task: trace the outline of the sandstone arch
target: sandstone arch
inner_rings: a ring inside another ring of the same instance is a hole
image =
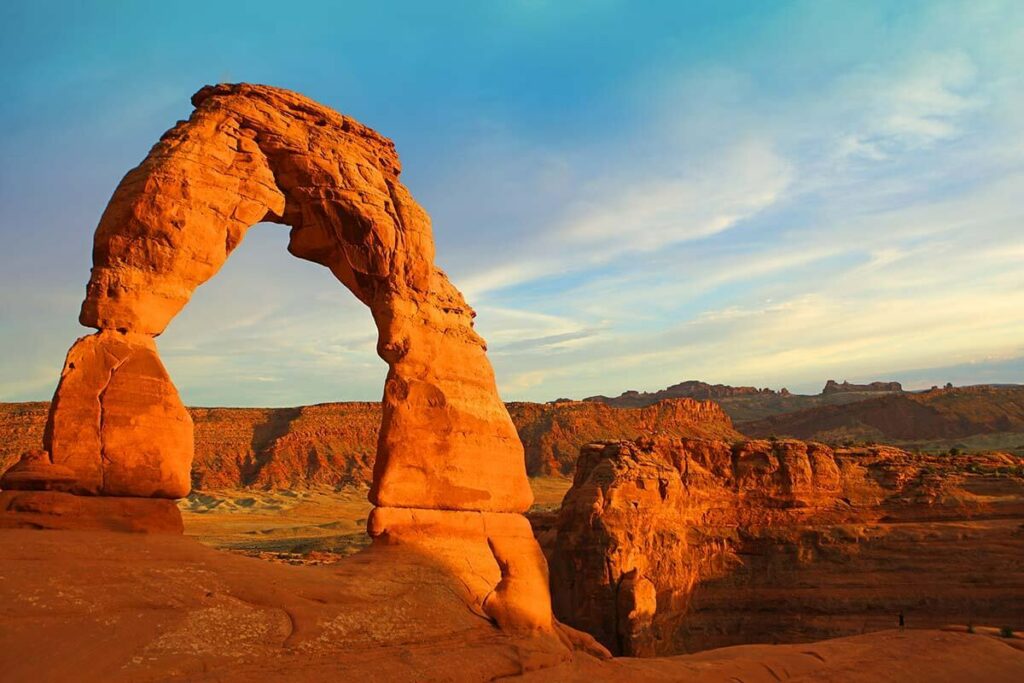
[[[383,397],[383,419],[370,501],[381,507],[521,513],[532,503],[521,444],[497,391],[485,344],[472,327],[473,311],[435,263],[430,220],[399,180],[400,165],[393,143],[369,128],[293,92],[254,84],[206,86],[193,96],[194,113],[163,135],[142,163],[123,178],[104,213],[95,234],[92,270],[79,322],[100,332],[78,340],[69,352],[51,408],[44,443],[54,462],[75,471],[74,493],[174,498],[188,494],[192,443],[191,423],[159,358],[154,340],[187,302],[196,288],[216,273],[253,223],[271,221],[291,226],[289,252],[326,267],[371,310],[379,333],[378,352],[389,366]]]

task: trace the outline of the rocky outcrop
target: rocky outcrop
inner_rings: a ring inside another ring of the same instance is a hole
[[[624,409],[591,402],[561,402],[550,404],[524,403],[509,403],[509,410],[525,449],[528,472],[532,475],[553,474],[571,475],[581,446],[592,441],[608,439],[631,439],[646,434],[657,434],[665,436],[713,438],[731,440],[741,438],[728,417],[715,402],[689,399],[671,399],[642,408]]]
[[[574,482],[555,518],[538,515],[534,522],[549,557],[555,613],[562,621],[591,633],[615,653],[639,655],[670,654],[748,642],[802,641],[892,627],[894,613],[906,609],[917,626],[939,626],[946,623],[998,623],[1024,611],[1024,571],[1012,559],[1024,550],[1018,527],[1024,517],[1024,460],[1004,454],[955,459],[910,454],[895,448],[839,449],[796,441],[745,441],[732,444],[715,440],[658,438],[588,445],[581,451]],[[987,590],[997,575],[999,591]]]
[[[62,490],[74,484],[77,479],[77,475],[71,468],[53,463],[48,452],[41,450],[29,450],[22,453],[20,459],[0,476],[0,490],[22,490],[37,491]]]
[[[73,470],[76,478],[63,489],[75,493],[121,496],[178,498],[189,494],[192,457],[192,422],[157,354],[154,340],[148,335],[105,330],[78,340],[68,353],[50,411],[43,438],[43,448],[49,452],[54,463]]]
[[[381,404],[374,402],[349,402],[287,408],[188,408],[194,425],[195,450],[192,477],[193,487],[205,490],[231,488],[290,489],[370,485],[381,419]],[[742,438],[715,403],[676,399],[640,409],[621,409],[594,403],[568,401],[551,404],[513,402],[506,405],[526,452],[527,471],[531,476],[571,474],[581,445],[598,440],[635,438],[646,433],[731,440]],[[41,440],[47,412],[47,403],[0,404],[0,473],[22,453]]]
[[[78,341],[70,352],[50,411],[45,446],[54,461],[80,473],[75,492],[177,497],[187,492],[192,449],[191,424],[158,358],[153,340],[185,305],[196,288],[215,274],[255,223],[266,220],[291,226],[289,252],[326,267],[370,309],[379,332],[378,352],[389,366],[371,498],[380,506],[513,512],[525,510],[531,502],[519,439],[497,393],[484,342],[473,329],[474,312],[435,264],[429,218],[399,181],[400,165],[392,143],[369,128],[293,92],[262,86],[243,84],[205,87],[193,96],[194,113],[168,132],[118,186],[95,232],[92,270],[79,322],[101,332]]]
[[[844,380],[841,384],[829,378],[822,390],[822,394],[846,393],[851,392],[903,392],[902,384],[894,381],[890,382],[883,382],[877,381],[866,384],[853,384]]]
[[[182,535],[184,530],[182,516],[174,501],[160,498],[119,497],[109,496],[81,496],[58,491],[34,491],[0,490],[0,529],[23,529],[79,531],[98,531]]]

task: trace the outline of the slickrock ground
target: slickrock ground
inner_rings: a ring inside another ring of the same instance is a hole
[[[286,489],[370,485],[382,415],[379,402],[346,402],[287,408],[189,408],[195,427],[195,455],[192,473],[193,486],[203,491],[246,487],[258,489]],[[728,417],[713,402],[676,399],[640,409],[619,409],[596,403],[566,402],[553,404],[511,403],[507,405],[525,449],[529,475],[571,474],[580,446],[601,439],[629,439],[653,432],[674,436],[732,439],[740,437]],[[40,447],[49,404],[45,402],[0,403],[0,473],[24,451]]]
[[[0,667],[4,681],[249,681],[253,680],[488,681],[505,677],[536,681],[780,681],[1016,681],[1024,678],[1024,653],[991,636],[931,631],[883,632],[853,638],[796,646],[748,646],[666,659],[599,660],[579,652],[571,655],[540,637],[504,634],[460,600],[457,582],[428,559],[400,547],[378,546],[328,567],[293,567],[218,552],[182,537],[88,532],[0,530]]]
[[[687,439],[655,439],[590,445],[582,450],[574,482],[558,515],[534,515],[535,528],[549,556],[555,613],[564,622],[590,632],[614,652],[651,656],[688,652],[741,643],[801,642],[893,627],[901,608],[913,626],[933,628],[956,623],[1024,628],[1024,479],[1021,459],[1006,455],[943,457],[914,455],[894,448],[840,449],[794,441],[725,442]]]

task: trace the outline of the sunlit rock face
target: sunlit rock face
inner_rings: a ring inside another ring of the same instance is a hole
[[[44,449],[18,467],[18,486],[33,488],[32,471],[46,477],[46,488],[28,502],[21,498],[9,502],[17,526],[26,514],[47,514],[47,521],[74,506],[58,497],[178,498],[189,493],[194,426],[160,360],[155,341],[199,286],[215,275],[254,223],[268,221],[290,226],[289,253],[324,266],[369,309],[378,329],[378,354],[388,364],[369,499],[376,505],[367,525],[376,547],[397,547],[425,557],[458,579],[466,605],[504,630],[537,633],[563,655],[578,646],[606,654],[592,639],[559,625],[552,617],[546,561],[522,513],[532,504],[522,444],[497,391],[484,340],[473,330],[474,312],[435,263],[430,218],[399,181],[400,165],[392,142],[355,121],[295,93],[265,86],[241,84],[204,87],[193,98],[193,115],[164,134],[145,159],[121,181],[102,216],[94,238],[93,265],[79,322],[99,332],[77,340],[70,350],[47,418]],[[129,507],[93,506],[97,514],[132,515]]]
[[[958,457],[920,455],[885,446],[834,449],[821,444],[791,440],[726,441],[664,437],[590,444],[581,450],[574,481],[556,519],[534,518],[550,563],[554,611],[560,620],[591,633],[614,652],[639,656],[666,655],[750,642],[800,642],[894,627],[896,612],[904,610],[918,627],[939,627],[951,623],[999,624],[1024,610],[1024,576],[1016,559],[1024,549],[1020,526],[1024,516],[1024,460],[1002,453]],[[987,586],[996,575],[1001,576],[998,592]]]
[[[293,488],[371,486],[382,415],[380,402],[346,402],[284,408],[262,408],[188,407],[194,427],[193,487],[201,490],[233,488],[289,489]],[[686,399],[669,399],[645,408],[615,408],[595,402],[565,401],[550,403],[513,402],[506,404],[525,450],[527,471],[530,476],[572,474],[581,446],[595,441],[634,438],[653,432],[665,435],[735,440],[742,438],[716,403]],[[41,444],[49,406],[46,402],[0,404],[0,472],[5,470],[25,452]]]
[[[436,265],[429,218],[399,181],[400,165],[392,142],[355,121],[291,91],[245,84],[206,87],[193,96],[194,113],[162,136],[143,162],[121,180],[95,233],[92,271],[79,321],[101,333],[78,341],[70,353],[49,415],[46,445],[54,461],[79,471],[78,493],[176,497],[187,493],[192,443],[191,422],[158,358],[154,342],[199,286],[213,276],[255,223],[268,220],[291,226],[289,252],[326,267],[369,308],[379,330],[378,352],[390,367],[383,394],[383,412],[371,499],[382,506],[511,512],[526,510],[531,501],[520,441],[497,393],[484,342],[473,329],[473,311]],[[139,449],[144,434],[153,443]]]
[[[104,330],[77,340],[68,353],[44,432],[44,449],[50,452],[54,464],[70,468],[75,474],[75,480],[66,489],[74,493],[121,496],[176,498],[189,493],[193,445],[193,424],[158,356],[153,338],[144,334]]]

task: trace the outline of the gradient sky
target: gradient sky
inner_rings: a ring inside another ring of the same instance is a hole
[[[474,304],[504,398],[537,400],[657,389],[688,378],[816,392],[826,380],[899,379],[911,387],[1024,379],[1024,2],[1002,2],[618,2],[612,1],[404,2],[50,2],[6,0],[0,8],[0,400],[49,399],[69,343],[88,331],[77,324],[95,225],[116,184],[168,127],[191,112],[189,96],[206,82],[252,81],[292,88],[356,118],[395,140],[404,165],[403,181],[433,217],[439,263]],[[186,404],[277,405],[379,398],[386,367],[375,355],[370,314],[323,268],[288,256],[283,227],[260,224],[157,342]]]

